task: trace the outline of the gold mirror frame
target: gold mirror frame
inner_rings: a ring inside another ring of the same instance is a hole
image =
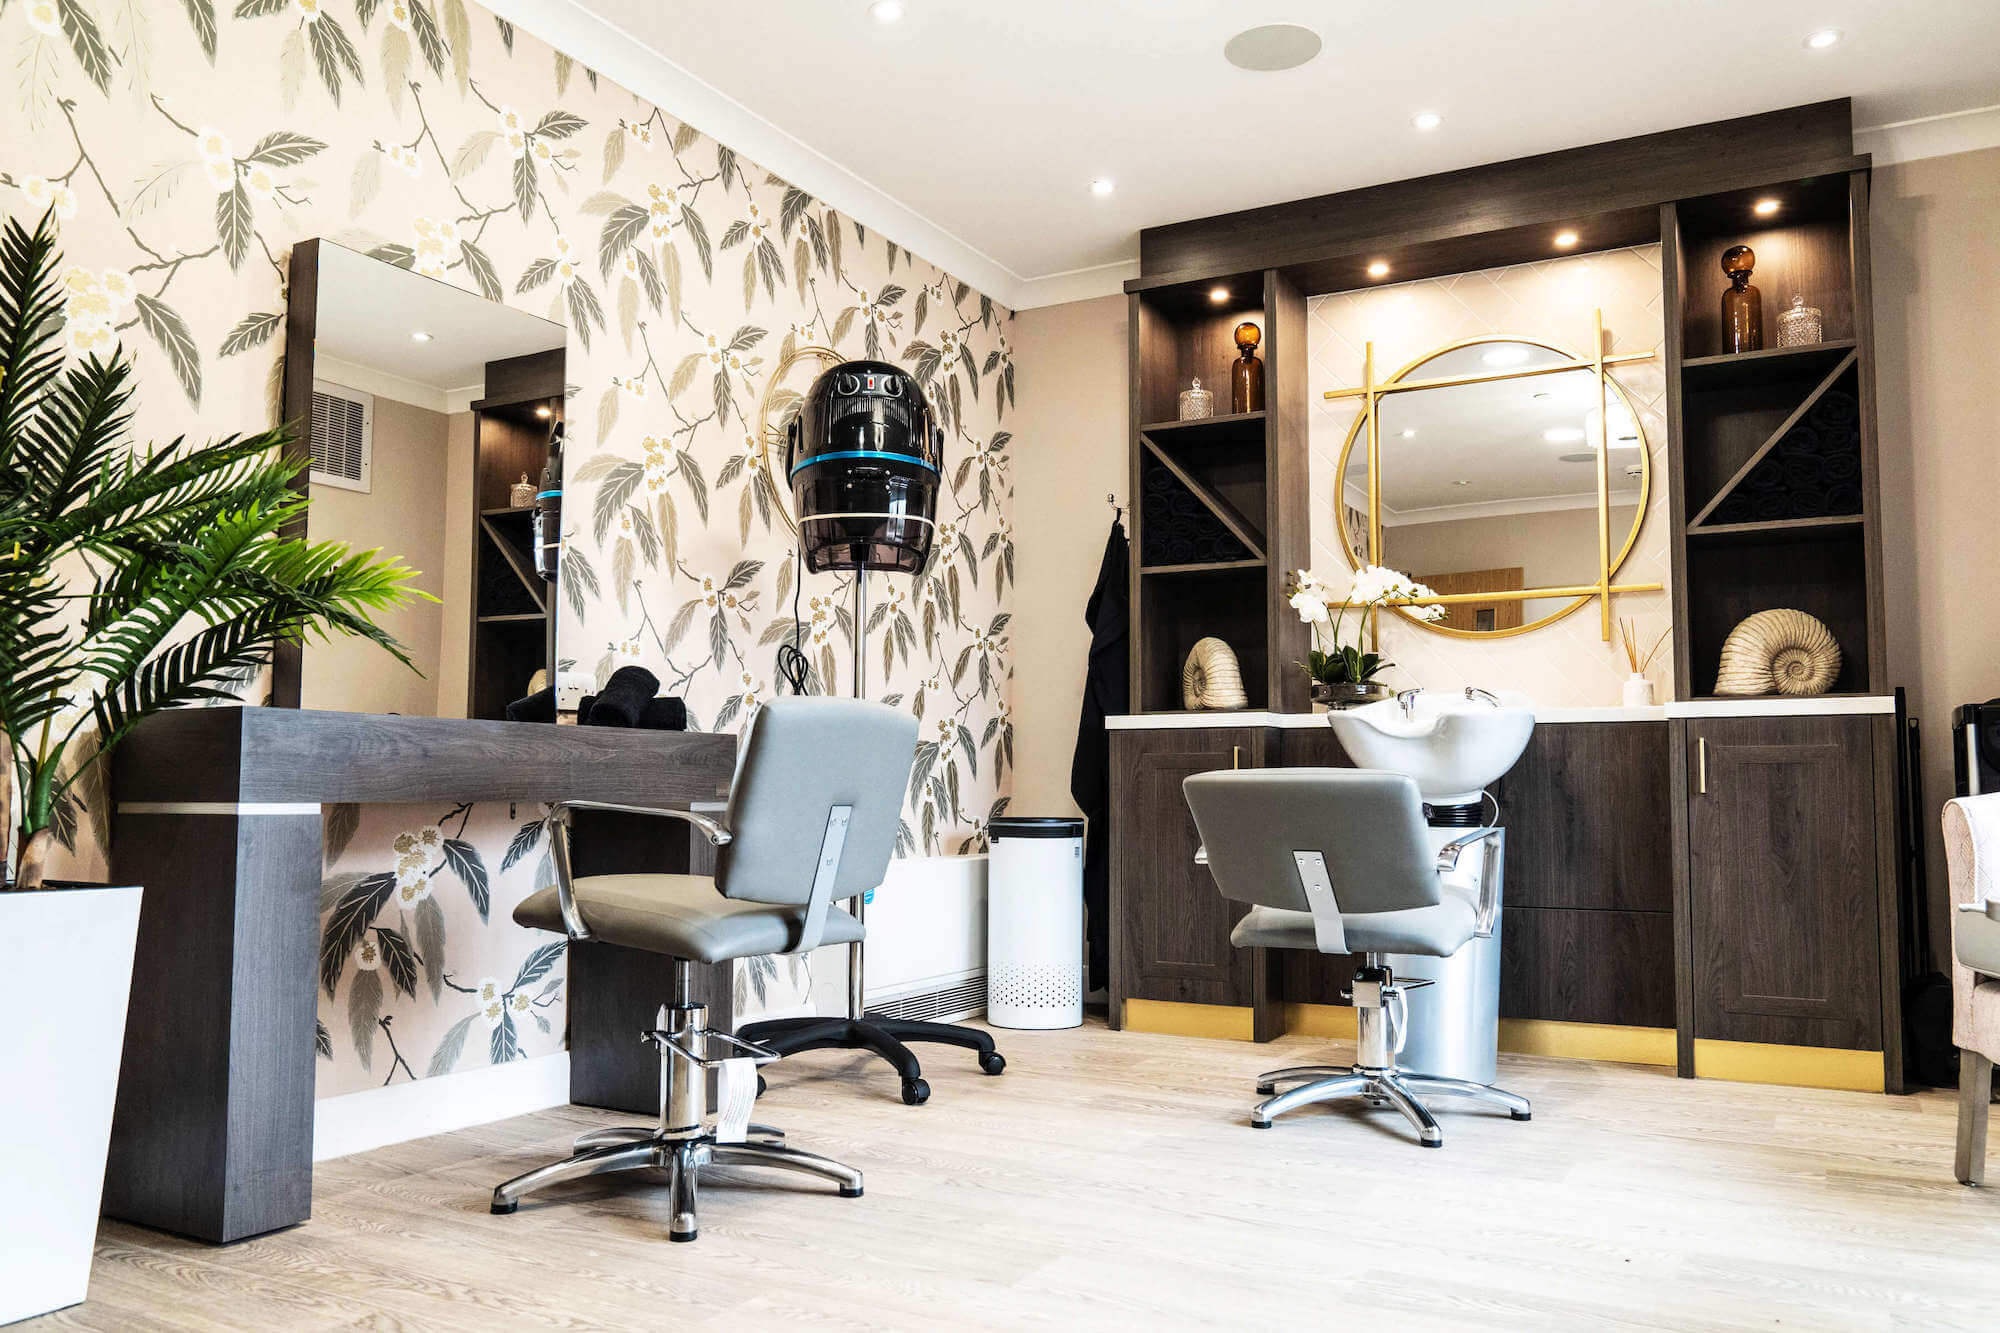
[[[1361,398],[1364,404],[1346,438],[1337,463],[1335,488],[1344,511],[1345,479],[1355,446],[1366,430],[1368,493],[1368,561],[1380,565],[1383,552],[1380,474],[1381,458],[1378,399],[1389,394],[1534,377],[1578,370],[1592,372],[1598,383],[1597,497],[1599,573],[1595,584],[1436,595],[1424,604],[1479,602],[1569,597],[1570,603],[1530,624],[1498,630],[1465,630],[1433,624],[1409,614],[1403,602],[1386,604],[1405,622],[1442,636],[1478,640],[1512,637],[1551,626],[1596,598],[1600,602],[1602,639],[1612,640],[1611,594],[1661,591],[1662,584],[1614,584],[1611,580],[1630,554],[1645,523],[1651,484],[1651,449],[1636,403],[1606,371],[1609,366],[1653,359],[1655,352],[1604,355],[1601,309],[1593,314],[1593,356],[1585,358],[1544,340],[1523,335],[1487,334],[1439,346],[1406,363],[1386,380],[1376,380],[1373,342],[1365,343],[1363,385],[1358,388],[1325,391],[1324,400]],[[1611,552],[1608,436],[1608,395],[1615,392],[1640,432],[1640,493],[1632,527],[1614,560]],[[1406,378],[1419,367],[1449,352],[1489,343],[1524,344],[1555,352],[1566,360],[1522,369],[1414,380]],[[1340,547],[1352,570],[1361,569],[1343,522]]]
[[[796,516],[792,513],[789,477],[782,486],[775,481],[774,456],[781,456],[785,432],[771,423],[771,412],[781,385],[790,369],[801,361],[811,359],[824,363],[838,363],[845,359],[836,349],[822,345],[805,345],[786,352],[773,368],[758,401],[755,437],[758,465],[777,493],[772,505],[795,538],[799,533]]]

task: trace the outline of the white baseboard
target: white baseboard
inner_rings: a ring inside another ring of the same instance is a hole
[[[569,1104],[569,1053],[559,1053],[322,1099],[315,1103],[314,1156],[315,1162]]]

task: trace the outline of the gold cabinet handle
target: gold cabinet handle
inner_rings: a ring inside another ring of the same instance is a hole
[[[1698,788],[1698,794],[1706,795],[1708,791],[1708,746],[1705,737],[1698,739],[1698,770],[1697,774]]]
[[[1232,769],[1240,769],[1242,766],[1241,762],[1242,748],[1239,744],[1232,747]]]

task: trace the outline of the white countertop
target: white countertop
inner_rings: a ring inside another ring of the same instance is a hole
[[[1891,714],[1894,710],[1893,696],[1771,697],[1677,701],[1641,708],[1614,706],[1535,706],[1537,724],[1642,722],[1689,718]],[[1283,713],[1255,710],[1118,715],[1106,718],[1107,729],[1126,730],[1233,727],[1305,728],[1325,725],[1324,713]]]

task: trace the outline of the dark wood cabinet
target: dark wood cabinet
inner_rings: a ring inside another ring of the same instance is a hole
[[[1250,951],[1234,948],[1228,934],[1245,909],[1221,896],[1208,870],[1194,861],[1199,841],[1181,786],[1189,775],[1221,769],[1266,766],[1270,732],[1261,728],[1160,729],[1112,733],[1111,1021],[1120,1026],[1126,999],[1142,999],[1240,1006],[1251,1005],[1255,961]]]
[[[1879,926],[1877,794],[1873,752],[1875,719],[1863,716],[1706,718],[1681,724],[1687,773],[1690,958],[1694,1038],[1875,1050],[1883,1047],[1884,1025]]]

